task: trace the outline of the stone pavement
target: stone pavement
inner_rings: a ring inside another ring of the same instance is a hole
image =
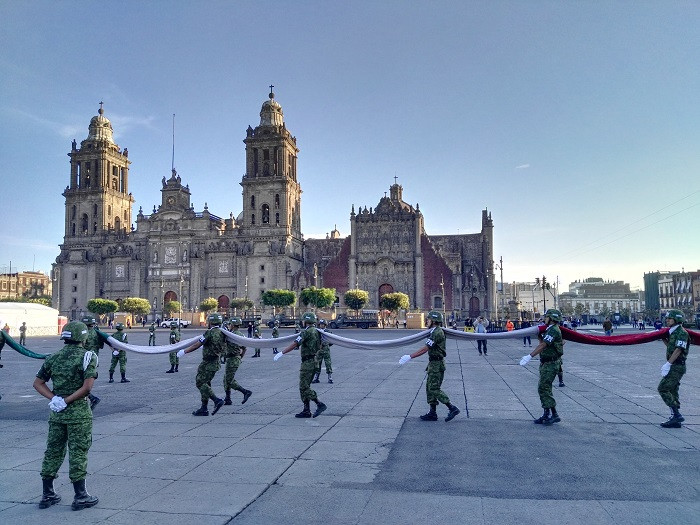
[[[66,523],[143,524],[410,524],[414,523],[535,524],[700,524],[700,362],[697,349],[692,347],[680,393],[686,421],[682,429],[662,429],[658,424],[669,416],[656,391],[665,350],[660,342],[630,347],[602,347],[565,344],[565,388],[554,387],[562,422],[546,428],[531,423],[541,412],[537,391],[537,359],[524,369],[517,364],[525,350],[520,340],[490,341],[488,357],[479,356],[474,343],[448,339],[447,372],[443,388],[463,412],[448,424],[442,420],[447,410],[441,405],[439,422],[422,422],[417,417],[426,411],[424,384],[426,355],[399,368],[398,357],[417,347],[391,350],[350,350],[333,346],[334,385],[322,382],[314,387],[330,409],[316,419],[294,419],[301,407],[297,385],[300,354],[292,353],[275,363],[269,349],[258,360],[246,356],[236,376],[241,385],[254,391],[246,406],[234,391],[234,406],[224,406],[216,416],[195,417],[190,414],[200,403],[193,381],[200,354],[195,352],[182,359],[179,374],[166,374],[168,355],[150,356],[128,353],[128,384],[107,383],[110,352],[105,348],[94,393],[103,399],[95,411],[93,444],[89,456],[88,490],[101,500],[95,508],[71,512],[72,488],[67,476],[67,458],[55,484],[63,502],[43,511],[36,506],[41,494],[40,470],[47,430],[48,403],[30,386],[41,363],[4,348],[0,378],[0,524]],[[404,330],[341,330],[342,335],[359,339],[398,338]],[[41,353],[61,348],[58,338],[29,338],[28,347]],[[147,344],[147,331],[133,328],[128,334],[131,343]],[[218,395],[223,395],[221,371],[212,383]],[[185,330],[182,337],[192,337],[202,330]],[[167,330],[158,331],[158,341],[165,341]]]

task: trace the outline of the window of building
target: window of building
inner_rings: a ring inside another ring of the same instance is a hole
[[[75,304],[73,305],[77,304],[77,298],[73,297],[72,300],[72,304]]]
[[[265,224],[269,224],[269,205],[265,203],[262,207],[262,223]]]
[[[96,216],[97,216],[98,210],[98,205],[96,204],[94,204],[93,209],[93,215]]]
[[[276,213],[275,216],[276,217],[275,221],[277,226],[279,226],[280,222],[280,217],[279,213]]]
[[[279,194],[275,194],[274,201],[274,205],[275,209],[279,209],[280,203],[280,198]]]
[[[77,280],[78,276],[78,274],[76,273],[73,274],[73,279],[76,280]]]
[[[255,225],[256,224],[255,219],[255,214],[252,214],[251,219],[251,225]]]
[[[263,160],[264,160],[268,161],[270,158],[270,153],[268,149],[264,149],[263,152]]]
[[[76,234],[76,224],[72,222],[71,231],[72,236],[75,236]]]
[[[264,284],[265,282],[265,277],[261,277],[260,280],[260,284]]]
[[[77,211],[77,209],[75,205],[72,206],[71,215],[71,219],[75,219]]]
[[[93,234],[97,232],[98,225],[96,221],[93,224]]]
[[[255,208],[255,197],[253,194],[250,201],[252,203],[250,204],[253,209]]]
[[[264,265],[260,265],[260,271],[264,271],[265,269],[265,265],[263,264]]]
[[[77,292],[77,286],[72,286],[72,292]]]

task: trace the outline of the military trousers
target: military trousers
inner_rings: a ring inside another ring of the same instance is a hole
[[[55,479],[65,457],[67,446],[69,457],[69,473],[70,481],[74,483],[86,479],[87,471],[88,452],[92,442],[92,419],[86,419],[76,422],[67,423],[55,421],[49,421],[49,428],[47,440],[47,445],[41,469],[41,478],[46,479]]]
[[[317,400],[317,394],[310,386],[316,371],[316,361],[312,359],[307,361],[303,361],[301,364],[299,378],[299,387],[301,400],[305,403],[312,400]]]
[[[177,352],[173,351],[174,352],[169,352],[169,361],[170,365],[174,366],[179,365],[179,359],[177,356]]]
[[[539,372],[538,393],[540,397],[542,408],[547,409],[555,408],[557,405],[552,393],[552,384],[558,373],[561,367],[561,359],[556,359],[556,360],[540,364]]]
[[[316,360],[316,373],[320,373],[322,365],[325,361],[326,372],[328,375],[332,374],[332,370],[331,355],[329,348],[323,348],[317,353]]]
[[[686,372],[686,365],[677,365],[672,365],[668,374],[662,378],[658,386],[658,391],[662,399],[667,406],[671,408],[680,408],[679,393],[679,388],[681,379]]]
[[[112,357],[109,372],[113,373],[116,368],[117,363],[119,363],[121,373],[124,374],[126,373],[126,368],[127,358],[125,350],[120,350],[118,356],[112,355]]]
[[[148,346],[156,346],[155,334],[150,334],[149,337]]]
[[[435,361],[429,361],[427,368],[426,390],[427,402],[431,405],[435,405],[440,402],[446,405],[451,403],[449,397],[440,389],[443,381],[446,367],[443,359]]]
[[[224,388],[227,392],[232,389],[235,390],[240,391],[241,389],[240,385],[236,382],[235,378],[235,374],[241,363],[241,356],[227,356],[226,360],[224,378]]]
[[[220,368],[220,364],[218,359],[215,361],[202,361],[199,366],[196,377],[196,387],[199,389],[202,403],[206,404],[211,397],[215,395],[211,386],[211,383],[216,373]]]

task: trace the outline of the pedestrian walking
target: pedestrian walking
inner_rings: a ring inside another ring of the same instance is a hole
[[[156,346],[156,325],[154,321],[150,326],[149,329],[149,335],[148,346]]]
[[[427,316],[430,323],[430,334],[424,346],[412,354],[402,356],[399,361],[401,365],[428,352],[429,358],[427,369],[426,391],[427,401],[430,407],[429,412],[419,417],[424,421],[438,421],[436,409],[439,402],[445,404],[448,409],[448,413],[445,419],[446,423],[450,421],[461,412],[456,406],[452,405],[448,396],[441,389],[446,367],[444,361],[446,355],[446,339],[442,328],[443,316],[441,312],[431,311]]]
[[[113,376],[117,363],[119,363],[121,376],[121,383],[127,383],[131,381],[126,378],[126,366],[127,360],[126,351],[117,349],[113,349],[109,373],[109,384],[114,382]],[[116,340],[126,344],[128,341],[127,335],[124,331],[124,325],[121,323],[117,323],[115,327],[117,331],[111,336]]]
[[[488,322],[483,317],[479,317],[474,328],[475,333],[481,334],[485,334],[487,331]],[[479,355],[482,355],[482,345],[483,347],[483,355],[487,355],[487,339],[478,339],[477,342]]]
[[[527,335],[523,337],[523,345],[524,347],[528,346],[531,347],[531,336]],[[528,320],[523,320],[521,323],[521,329],[530,328],[532,323]]]
[[[253,328],[253,338],[256,339],[261,339],[262,337],[259,323],[260,322],[256,321]],[[254,355],[251,357],[260,357],[261,348],[255,348],[254,351]]]
[[[279,336],[279,321],[275,320],[273,324],[272,333],[272,338],[278,338]],[[278,353],[278,351],[277,347],[273,347],[273,355]]]
[[[554,309],[550,309],[545,312],[544,320],[547,327],[541,337],[541,341],[538,345],[530,354],[526,354],[520,361],[520,366],[526,366],[533,357],[540,355],[540,360],[538,392],[544,412],[542,416],[533,422],[537,424],[550,425],[561,420],[556,409],[556,402],[552,393],[552,384],[561,366],[561,357],[563,353],[563,341],[559,324],[562,319],[561,311]]]
[[[274,360],[277,361],[287,353],[300,347],[301,361],[299,380],[299,384],[300,396],[304,407],[302,411],[294,416],[298,418],[308,418],[312,417],[310,410],[310,402],[314,401],[317,406],[313,415],[314,419],[327,409],[327,406],[319,400],[317,394],[310,386],[312,380],[316,370],[316,357],[321,347],[321,333],[316,329],[317,318],[315,314],[311,312],[307,312],[302,317],[303,329],[294,341],[286,348],[274,356]]]
[[[666,346],[666,360],[661,369],[662,378],[658,386],[658,391],[663,401],[671,409],[672,414],[668,421],[660,425],[665,428],[680,428],[684,418],[679,411],[680,405],[679,392],[680,382],[686,371],[686,362],[690,345],[688,332],[683,328],[684,314],[679,310],[673,309],[668,311],[666,318],[666,324],[669,329],[668,337],[662,339]]]
[[[64,460],[67,446],[69,457],[69,477],[73,485],[75,495],[71,507],[74,511],[92,507],[98,503],[98,499],[87,492],[85,484],[87,473],[88,452],[92,442],[92,412],[86,398],[92,387],[97,376],[97,355],[93,352],[85,349],[83,345],[87,338],[88,328],[83,322],[73,321],[65,326],[61,334],[64,344],[63,348],[47,358],[37,374],[33,385],[35,390],[50,401],[49,427],[46,448],[40,474],[42,479],[43,490],[39,508],[47,508],[61,501],[61,497],[54,490],[53,483]],[[46,384],[52,380],[52,390]]]
[[[241,363],[246,351],[246,347],[239,345],[233,341],[226,339],[226,349],[224,357],[225,366],[224,381],[225,396],[224,405],[232,405],[231,392],[232,389],[243,393],[243,399],[241,404],[245,404],[248,399],[252,395],[252,391],[246,389],[240,386],[235,379],[235,374]],[[239,317],[232,317],[229,322],[230,330],[236,335],[243,337],[240,328],[242,321]]]

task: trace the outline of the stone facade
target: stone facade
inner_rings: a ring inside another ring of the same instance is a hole
[[[70,184],[64,192],[66,202],[65,235],[54,268],[54,304],[61,314],[74,318],[86,310],[87,301],[95,297],[109,298],[140,297],[151,300],[154,314],[161,314],[163,303],[178,299],[185,310],[193,310],[206,297],[217,297],[221,311],[226,311],[233,297],[250,297],[256,304],[265,289],[300,289],[312,285],[336,288],[341,305],[344,292],[356,287],[370,291],[370,308],[377,308],[380,295],[394,290],[409,294],[412,308],[438,308],[464,316],[491,312],[494,294],[493,255],[493,222],[484,209],[480,234],[431,236],[426,234],[420,210],[402,200],[402,187],[395,183],[374,209],[361,208],[350,212],[351,236],[342,239],[336,229],[325,239],[305,239],[301,232],[301,187],[297,180],[297,139],[287,130],[282,111],[272,92],[260,110],[260,125],[246,129],[246,170],[241,182],[243,198],[241,214],[224,219],[209,212],[207,205],[197,213],[190,202],[190,191],[173,168],[170,178],[162,177],[161,202],[148,216],[139,208],[135,227],[130,227],[133,198],[128,191],[129,162],[127,149],[122,150],[114,143],[111,123],[101,109],[91,121],[87,140],[72,143]]]

